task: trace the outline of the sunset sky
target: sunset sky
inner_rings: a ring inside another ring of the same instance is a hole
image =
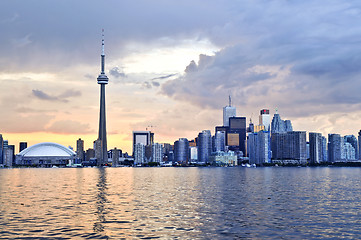
[[[210,129],[214,135],[214,127],[222,124],[222,107],[228,104],[228,94],[232,97],[238,116],[252,117],[254,123],[258,124],[259,109],[269,108],[273,117],[275,107],[283,119],[290,119],[295,130],[356,135],[361,126],[361,1],[272,1],[268,0],[222,1],[169,0],[97,1],[82,0],[76,1],[55,1],[0,1],[0,131],[10,144],[15,144],[17,153],[19,141],[27,141],[29,145],[46,141],[55,142],[75,148],[78,137],[85,139],[85,147],[89,148],[97,137],[99,116],[99,86],[96,79],[100,71],[101,30],[105,28],[106,73],[110,79],[106,89],[108,148],[118,147],[131,153],[132,131],[150,129],[155,133],[155,141],[172,143],[180,137],[193,138],[202,130]]]

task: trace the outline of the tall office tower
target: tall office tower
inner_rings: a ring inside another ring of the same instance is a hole
[[[284,125],[286,133],[287,132],[292,132],[293,130],[293,129],[292,125],[291,120],[284,120]]]
[[[322,162],[323,161],[322,142],[322,137],[321,133],[318,133],[310,132],[309,135],[310,161],[311,164],[317,164]]]
[[[97,157],[97,164],[98,166],[102,166],[106,164],[108,160],[107,147],[107,142],[106,121],[106,114],[105,93],[105,85],[108,84],[108,80],[109,80],[105,73],[105,63],[104,42],[104,34],[102,34],[102,42],[101,63],[101,72],[97,79],[98,84],[100,84],[100,107],[99,128],[99,132],[98,139],[100,140],[101,144],[101,152],[99,160]]]
[[[245,157],[246,153],[246,135],[247,131],[246,122],[246,118],[244,117],[231,117],[229,120],[229,127],[226,134],[226,146],[227,144],[229,150],[236,151],[242,151],[242,152]]]
[[[211,157],[212,147],[211,134],[210,130],[204,130],[198,134],[198,161],[201,162],[207,163],[209,160],[210,155]]]
[[[190,155],[190,162],[197,162],[198,160],[198,148],[195,146],[191,146],[189,147]]]
[[[260,109],[259,124],[259,125],[263,125],[265,127],[265,131],[270,131],[270,118],[269,109],[262,109],[261,111]]]
[[[189,143],[187,138],[179,138],[179,140],[175,141],[174,144],[174,161],[180,164],[187,164],[189,161]]]
[[[270,135],[269,131],[259,131],[261,132],[254,133],[250,133],[248,136],[247,145],[250,164],[254,164],[261,165],[265,163],[270,163],[271,161],[270,137]]]
[[[274,133],[282,133],[286,132],[285,129],[284,122],[281,118],[279,114],[276,112],[274,115],[273,119],[272,120],[271,127],[271,131],[272,135]]]
[[[85,160],[84,159],[84,140],[83,140],[80,138],[79,138],[76,143],[77,145],[77,151],[76,149],[77,159],[79,159],[81,161]]]
[[[298,160],[305,163],[307,157],[306,140],[306,132],[302,131],[292,131],[294,132],[280,133],[273,133],[271,137],[271,142],[272,158],[274,159],[285,160],[289,159],[294,160]]]
[[[231,96],[229,96],[229,105],[224,107],[223,110],[223,126],[228,127],[229,125],[229,118],[231,117],[235,117],[236,115],[236,108],[234,107],[232,107],[231,98]]]
[[[133,153],[134,159],[134,163],[135,165],[142,164],[144,163],[145,155],[145,145],[141,143],[136,143],[134,146],[134,155]]]
[[[249,128],[248,126],[247,132],[253,133],[254,131],[254,125],[252,121],[252,119],[250,119]]]
[[[119,166],[120,163],[119,162],[121,154],[121,150],[120,150],[116,148],[115,148],[113,149],[112,150],[112,167],[116,167]]]
[[[351,159],[353,160],[358,159],[358,143],[357,138],[353,135],[347,135],[345,136],[344,137],[344,141],[351,144],[355,152],[355,154],[354,158]]]
[[[328,134],[328,161],[332,163],[341,161],[341,155],[342,143],[340,134]]]
[[[3,160],[4,152],[3,153],[4,141],[1,133],[0,136],[0,165],[3,164]]]
[[[344,161],[351,161],[355,160],[356,156],[356,152],[354,148],[351,143],[345,141],[345,139],[344,138],[342,142],[341,155],[341,159]]]
[[[162,162],[163,158],[163,148],[162,144],[158,143],[154,143],[153,145],[152,143],[152,162],[158,162],[158,163]]]
[[[19,152],[20,152],[27,148],[27,142],[20,142],[19,145]]]
[[[327,141],[326,137],[322,136],[322,151],[321,149],[322,153],[322,162],[326,162],[328,161],[327,148]]]
[[[225,151],[225,142],[226,132],[224,131],[218,131],[215,133],[214,140],[214,147],[213,151],[215,152],[220,151]]]
[[[154,133],[153,133],[150,131],[133,131],[133,156],[134,154],[134,148],[135,144],[140,143],[142,143],[144,146],[151,145],[154,143]]]

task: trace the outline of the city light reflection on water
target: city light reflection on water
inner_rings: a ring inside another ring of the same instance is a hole
[[[331,168],[322,168],[189,168],[101,168],[65,169],[0,169],[0,239],[17,238],[45,238],[79,238],[83,239],[104,238],[118,239],[123,238],[191,238],[224,239],[245,238],[278,239],[282,237],[286,239],[333,238],[357,238],[361,235],[360,204],[361,168]]]

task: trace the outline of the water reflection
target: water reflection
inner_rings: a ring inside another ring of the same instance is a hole
[[[361,221],[359,217],[361,192],[361,169],[355,168],[211,168],[97,168],[87,169],[0,169],[0,238],[43,239],[84,239],[159,238],[172,239],[176,238],[197,239],[233,239],[242,238],[269,239],[358,238],[361,234]]]
[[[106,223],[105,214],[106,216],[105,204],[107,201],[107,192],[106,194],[107,189],[106,174],[106,169],[104,168],[98,168],[99,173],[99,177],[97,185],[97,191],[96,208],[97,220],[94,224],[93,228],[95,232],[99,233],[104,231],[104,227],[103,225],[105,221]]]

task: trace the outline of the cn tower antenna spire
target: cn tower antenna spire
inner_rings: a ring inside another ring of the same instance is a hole
[[[97,81],[100,86],[100,105],[99,126],[99,132],[98,139],[101,143],[101,148],[99,156],[98,154],[97,164],[99,167],[102,166],[106,165],[108,161],[107,148],[107,141],[106,120],[106,114],[105,93],[105,87],[108,83],[109,80],[105,73],[105,63],[104,42],[104,29],[102,29],[102,40],[101,61],[101,72],[97,79]]]

